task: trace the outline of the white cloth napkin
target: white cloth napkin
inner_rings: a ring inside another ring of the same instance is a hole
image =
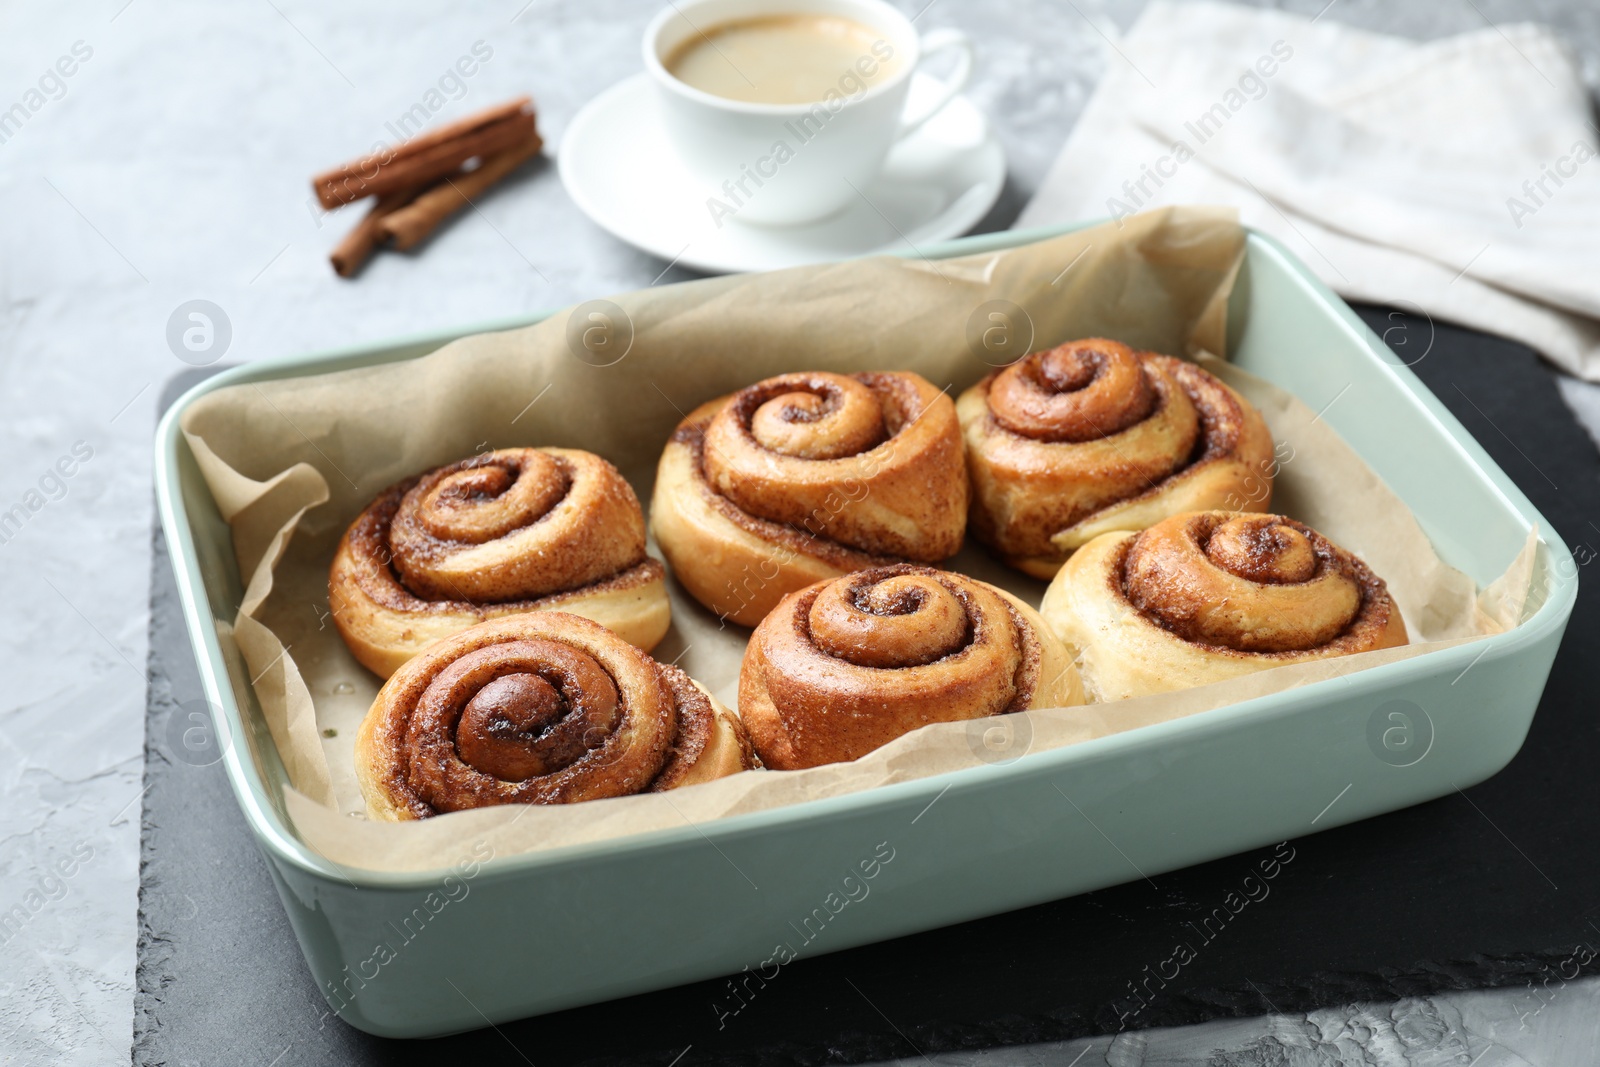
[[[1156,0],[1108,56],[1106,75],[1018,226],[1126,215],[1168,203],[1222,203],[1238,206],[1243,221],[1284,241],[1335,290],[1350,297],[1417,311],[1523,341],[1577,376],[1600,382],[1600,141],[1575,55],[1548,29],[1531,25],[1495,27],[1425,44],[1361,31],[1334,22],[1213,2],[1175,3]]]

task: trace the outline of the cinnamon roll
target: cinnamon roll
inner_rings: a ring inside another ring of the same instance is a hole
[[[561,612],[538,611],[487,621],[444,639],[404,664],[384,685],[360,727],[355,744],[356,771],[371,817],[388,821],[423,819],[440,813],[500,804],[554,804],[661,791],[704,782],[758,765],[739,721],[679,669],[659,663],[594,621]]]
[[[1115,532],[1102,535],[1074,553],[1049,586],[1040,609],[1046,621],[1078,653],[1087,689],[1098,699],[1111,700],[1175,690],[1233,678],[1273,667],[1407,644],[1406,627],[1383,581],[1361,560],[1303,524],[1281,516],[1209,511],[1172,516],[1139,533]]]
[[[676,576],[696,599],[721,617],[753,627],[785,595],[825,578],[905,560],[933,562],[954,554],[962,543],[968,499],[967,477],[954,405],[943,393],[917,374],[884,372],[847,375],[818,372],[777,376],[698,408],[681,423],[662,454],[651,509],[654,534]]]
[[[644,518],[634,492],[613,465],[588,452],[557,448],[513,448],[482,454],[391,486],[360,514],[341,539],[329,575],[330,608],[336,627],[358,661],[384,678],[431,642],[489,618],[538,610],[561,610],[594,619],[646,651],[662,639],[671,620],[662,564],[646,557]]]
[[[1140,530],[1174,513],[1213,508],[1263,512],[1269,506],[1273,468],[1273,440],[1260,414],[1232,389],[1198,366],[1173,357],[1136,350],[1115,341],[1091,337],[1032,354],[963,392],[957,403],[973,486],[972,523],[974,534],[1016,568],[1048,580],[1073,551],[1108,530]]]
[[[928,723],[973,719],[1034,708],[1082,704],[1084,691],[1069,652],[1032,609],[1002,590],[960,574],[902,564],[871,569],[815,584],[788,596],[755,628],[740,669],[739,712],[764,765],[776,769],[797,769],[854,759]]]

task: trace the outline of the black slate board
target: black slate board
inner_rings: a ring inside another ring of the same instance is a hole
[[[151,669],[141,880],[134,1063],[360,1064],[459,1061],[559,1063],[855,1062],[1109,1033],[1136,1004],[1129,988],[1166,957],[1188,921],[1210,911],[1270,849],[1004,915],[797,963],[720,1030],[713,1005],[727,996],[723,981],[706,982],[435,1041],[403,1042],[368,1037],[328,1016],[218,765],[171,758],[174,709],[200,695],[159,531],[152,577]],[[1600,640],[1600,585],[1586,578],[1563,646],[1523,752],[1499,776],[1462,794],[1300,839],[1266,900],[1250,906],[1128,1022],[1133,1029],[1483,986],[1519,985],[1571,974],[1575,949],[1600,943],[1600,725],[1593,712],[1591,652]],[[1369,307],[1360,313],[1409,360],[1431,344],[1414,368],[1585,559],[1600,547],[1600,456],[1559,397],[1551,371],[1522,345]]]

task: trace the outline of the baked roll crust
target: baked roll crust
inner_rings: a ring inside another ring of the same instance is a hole
[[[786,595],[819,580],[906,560],[932,562],[951,556],[962,546],[969,488],[954,403],[928,381],[913,373],[836,374],[817,372],[778,376],[697,408],[681,423],[663,451],[651,507],[652,529],[675,575],[695,598],[722,618],[753,627]]]
[[[391,486],[360,514],[342,538],[329,573],[330,608],[337,629],[359,662],[384,678],[432,642],[487,619],[537,610],[561,610],[594,619],[646,651],[660,641],[671,621],[662,565],[646,556],[644,519],[636,495],[614,466],[589,452],[554,448],[519,448],[491,451]]]
[[[383,686],[358,731],[355,748],[356,771],[371,817],[387,821],[423,819],[444,812],[512,803],[554,804],[661,791],[702,782],[759,766],[739,721],[679,668],[659,663],[596,622],[563,612],[539,611],[487,621],[444,639],[404,664]]]
[[[1274,465],[1271,435],[1256,409],[1214,376],[1192,363],[1093,337],[1032,354],[965,391],[957,402],[973,487],[972,524],[974,534],[1010,564],[1034,576],[1049,580],[1073,551],[1109,530],[1140,530],[1174,513],[1215,508],[1262,512],[1269,506]]]
[[[1083,703],[1083,688],[1069,652],[1032,609],[1000,589],[956,573],[903,564],[856,572],[788,595],[755,629],[741,665],[738,711],[765,766],[776,769],[796,769],[855,759],[910,731],[929,723],[972,719],[1041,707],[1068,706]]]
[[[1406,627],[1384,583],[1364,562],[1305,525],[1282,516],[1210,511],[1172,516],[1139,533],[1114,532],[1101,535],[1072,555],[1048,588],[1040,609],[1048,625],[1078,652],[1086,686],[1096,699],[1113,700],[1175,690],[1243,676],[1273,667],[1407,644]]]

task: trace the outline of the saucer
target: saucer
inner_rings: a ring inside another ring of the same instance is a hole
[[[826,220],[793,226],[763,226],[725,217],[718,228],[707,209],[708,191],[686,172],[660,126],[649,76],[642,72],[601,93],[573,118],[562,140],[557,157],[560,176],[571,198],[592,220],[618,238],[670,262],[708,273],[766,270],[881,253],[913,252],[928,244],[960,236],[982,219],[1001,193],[1005,176],[1004,153],[981,112],[963,96],[957,96],[938,114],[891,150],[884,168],[853,203]],[[913,114],[940,89],[936,79],[915,74],[908,97]]]

